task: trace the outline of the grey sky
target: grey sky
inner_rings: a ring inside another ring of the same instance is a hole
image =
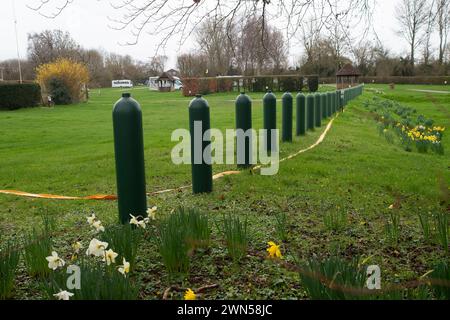
[[[153,55],[158,39],[144,33],[138,44],[133,46],[124,46],[119,44],[126,42],[130,37],[129,32],[112,30],[109,26],[108,16],[118,16],[107,1],[75,0],[58,18],[50,19],[43,17],[25,6],[36,4],[38,0],[3,0],[0,22],[0,41],[1,45],[0,60],[17,57],[13,18],[13,10],[12,1],[15,3],[18,25],[20,53],[22,57],[26,56],[27,34],[31,32],[39,32],[46,29],[60,29],[70,32],[74,39],[84,47],[100,49],[121,54],[130,54],[134,59],[146,60]],[[406,52],[407,44],[394,33],[398,28],[395,16],[395,5],[401,0],[378,0],[378,4],[375,19],[375,29],[387,48],[396,53]],[[165,49],[165,53],[170,59],[167,67],[174,67],[179,49],[178,45],[173,40]],[[290,63],[301,54],[299,47],[291,47],[290,52]],[[181,52],[193,49],[193,41],[189,41],[182,47]]]

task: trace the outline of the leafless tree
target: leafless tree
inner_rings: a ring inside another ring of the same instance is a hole
[[[200,77],[205,76],[205,73],[208,68],[208,58],[203,54],[187,53],[189,54],[182,54],[177,57],[177,67],[180,72],[181,76],[185,78],[194,77]]]
[[[168,57],[164,55],[158,55],[151,58],[149,63],[146,69],[147,69],[147,73],[154,76],[158,76],[164,72],[168,59]]]
[[[142,34],[146,32],[152,35],[156,35],[161,38],[158,48],[165,46],[170,39],[177,37],[181,46],[195,32],[196,28],[208,18],[213,18],[217,23],[224,22],[230,27],[238,17],[244,17],[257,16],[260,23],[259,27],[264,33],[267,21],[279,21],[284,24],[285,35],[288,40],[297,34],[306,18],[314,13],[320,23],[325,24],[329,19],[337,16],[339,21],[350,19],[359,24],[359,28],[371,21],[372,11],[377,0],[266,0],[229,0],[225,1],[213,0],[111,0],[111,4],[117,14],[110,18],[112,29],[131,31],[132,39],[126,44],[133,44],[137,43]],[[30,0],[29,7],[43,15],[49,18],[56,18],[68,5],[77,0]],[[262,35],[260,41],[264,40]]]
[[[448,36],[450,28],[450,0],[437,0],[437,6],[436,4],[437,12],[437,25],[439,36],[439,64],[443,65],[447,44]]]
[[[68,32],[64,32],[60,30],[45,30],[45,31],[28,35],[28,57],[35,67],[39,66],[40,64],[52,62],[59,58],[69,58],[78,60],[81,48],[73,39]]]
[[[431,41],[432,33],[435,27],[435,22],[436,14],[434,8],[435,10],[435,0],[432,0],[430,6],[429,4],[428,10],[425,27],[425,31],[423,41],[423,61],[424,65],[429,65],[431,56],[433,50],[432,49]]]
[[[424,39],[423,34],[423,30],[426,25],[428,20],[427,18],[429,12],[427,6],[427,2],[422,0],[402,0],[396,9],[397,19],[401,26],[401,30],[399,30],[399,34],[408,42],[410,49],[410,63],[412,68],[414,68],[415,60],[415,53],[417,48],[422,44]]]

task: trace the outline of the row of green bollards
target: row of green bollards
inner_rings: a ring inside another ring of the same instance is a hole
[[[119,101],[115,104],[113,112],[114,141],[119,215],[120,222],[124,224],[130,222],[130,214],[143,217],[147,217],[147,200],[145,172],[142,113],[139,103],[131,97],[130,93],[124,93]],[[210,127],[210,109],[207,101],[199,95],[189,104],[189,117],[191,140],[192,182],[193,194],[212,192],[213,186],[211,155],[204,151],[211,145],[211,138],[208,134]],[[296,136],[305,135],[307,131],[321,126],[323,120],[342,110],[350,101],[363,93],[363,85],[354,88],[323,94],[310,94],[306,96],[301,93],[296,96]],[[263,98],[264,128],[268,130],[265,147],[270,152],[276,143],[272,143],[272,137],[269,130],[276,129],[277,103],[276,96],[270,91]],[[241,129],[245,132],[252,128],[252,100],[243,92],[236,100],[236,129]],[[293,96],[289,93],[285,93],[282,98],[282,141],[287,142],[292,142],[293,120]],[[244,155],[240,154],[238,149],[238,166],[244,168],[251,166],[252,144],[250,137],[246,137]]]

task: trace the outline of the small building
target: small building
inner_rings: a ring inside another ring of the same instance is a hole
[[[337,90],[353,87],[358,85],[359,83],[359,78],[361,74],[357,69],[352,66],[353,65],[349,63],[343,66],[343,68],[337,72],[336,76]]]
[[[169,69],[171,70],[168,70],[165,72],[173,77],[180,77],[180,75],[179,71],[178,71],[174,69]]]
[[[158,88],[160,92],[170,92],[175,90],[175,86],[176,78],[174,77],[170,74],[166,72],[165,72],[157,79],[158,87]]]

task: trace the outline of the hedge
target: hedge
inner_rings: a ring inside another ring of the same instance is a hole
[[[296,92],[304,90],[304,77],[297,75],[270,75],[266,76],[240,76],[209,78],[183,78],[183,96],[193,96],[197,94],[201,94],[203,95],[211,93],[236,91],[257,92],[264,92],[268,90],[277,91],[283,91]],[[310,87],[316,92],[318,88],[318,76],[308,76]]]
[[[364,76],[359,78],[359,82],[369,84],[373,83],[384,84],[392,84],[390,83],[399,84],[405,84],[428,85],[444,85],[446,81],[450,86],[450,76],[424,76],[404,77],[398,76],[376,77]],[[330,84],[336,84],[336,77],[330,78],[321,78],[320,81],[321,83]]]
[[[21,84],[17,83],[0,83],[0,110],[14,110],[27,107],[34,107],[39,105],[42,101],[41,92],[41,88],[39,84],[33,83],[25,83]]]

